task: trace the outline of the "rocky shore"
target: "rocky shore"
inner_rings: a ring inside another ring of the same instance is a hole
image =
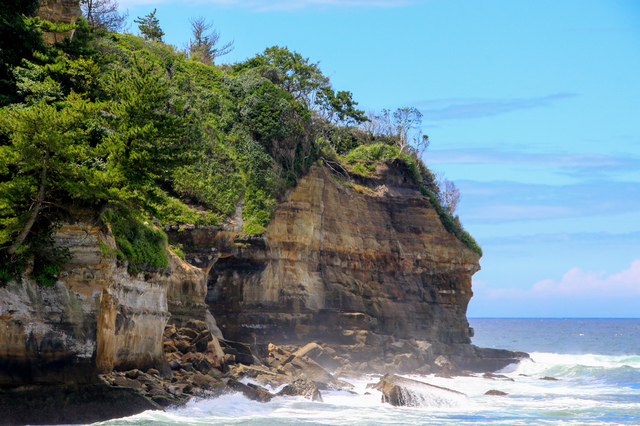
[[[434,374],[442,376],[493,372],[528,356],[522,353],[472,346],[473,334],[465,315],[472,294],[471,277],[479,268],[479,255],[446,230],[434,208],[415,185],[405,165],[391,161],[377,164],[372,177],[351,177],[359,185],[371,189],[362,193],[344,185],[326,169],[314,165],[280,203],[263,236],[243,235],[239,226],[242,211],[221,227],[186,225],[165,228],[170,244],[181,249],[183,257],[167,250],[168,266],[162,270],[150,269],[134,274],[112,254],[118,248],[108,223],[82,218],[63,223],[54,236],[57,245],[68,248],[73,257],[64,267],[53,286],[40,286],[26,274],[0,289],[0,424],[54,424],[89,423],[185,403],[193,398],[209,398],[236,391],[253,400],[266,402],[278,395],[298,395],[317,401],[325,390],[350,388],[345,380],[362,378],[365,374]]]
[[[349,390],[353,386],[342,378],[361,378],[366,374],[386,374],[378,385],[383,395],[383,402],[389,402],[395,405],[412,405],[415,400],[398,397],[399,387],[406,386],[409,380],[397,377],[394,373],[436,374],[440,376],[467,375],[478,372],[460,369],[441,354],[433,365],[422,364],[416,368],[416,363],[424,362],[425,348],[415,341],[400,340],[391,345],[393,349],[390,363],[384,363],[385,356],[368,356],[369,361],[357,361],[364,356],[352,347],[348,353],[344,348],[312,342],[302,347],[282,347],[272,344],[256,346],[215,338],[203,321],[191,320],[183,327],[178,329],[173,325],[166,328],[164,345],[165,355],[169,369],[162,371],[150,369],[145,372],[135,369],[127,371],[116,371],[100,376],[102,380],[113,388],[131,389],[160,408],[184,404],[193,398],[214,398],[227,393],[241,393],[248,399],[261,402],[268,402],[276,396],[300,396],[313,401],[322,401],[322,390]],[[529,356],[523,353],[510,352],[511,358],[504,358],[503,362],[516,362]],[[495,376],[488,372],[484,375],[491,379]]]

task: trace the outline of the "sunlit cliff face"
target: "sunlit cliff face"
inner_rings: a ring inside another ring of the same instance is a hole
[[[207,231],[210,245],[222,247],[219,258],[209,273],[207,301],[227,338],[253,342],[302,343],[312,340],[341,341],[355,330],[365,330],[380,334],[450,343],[469,343],[469,329],[465,314],[471,294],[471,277],[479,268],[479,256],[445,230],[437,213],[420,193],[403,166],[389,162],[380,164],[372,178],[352,177],[354,185],[348,187],[324,168],[315,165],[278,208],[263,237],[232,241],[234,233]]]

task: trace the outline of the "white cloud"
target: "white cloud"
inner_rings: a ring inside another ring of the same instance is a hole
[[[510,220],[524,221],[528,220],[555,219],[565,217],[572,217],[578,215],[578,211],[572,207],[566,206],[540,205],[521,205],[497,204],[495,205],[489,205],[482,209],[478,209],[469,211],[464,215],[464,219],[479,221],[494,221],[497,219],[501,221]]]
[[[485,284],[480,287],[487,297],[491,299],[526,299],[533,300],[565,298],[569,301],[573,302],[586,299],[603,299],[617,298],[622,300],[627,297],[636,298],[640,295],[640,259],[632,262],[629,269],[607,275],[607,272],[584,271],[579,268],[574,268],[565,273],[560,280],[549,279],[537,282],[530,289],[518,289],[514,288],[502,289],[488,289]]]
[[[463,164],[507,164],[551,166],[559,166],[567,168],[589,168],[592,172],[593,168],[606,167],[616,168],[627,167],[637,168],[640,163],[640,159],[635,158],[631,155],[619,156],[612,156],[600,154],[578,153],[563,154],[559,153],[528,153],[504,151],[487,148],[476,149],[435,149],[428,152],[430,164],[454,163]]]
[[[426,120],[466,119],[493,116],[519,110],[543,107],[547,107],[558,101],[578,96],[573,93],[558,93],[545,96],[526,98],[496,99],[461,99],[457,98],[449,99],[442,99],[426,101],[419,104],[423,109],[421,110]]]

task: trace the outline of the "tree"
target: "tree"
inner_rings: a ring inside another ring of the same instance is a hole
[[[218,47],[220,40],[220,34],[217,30],[213,29],[213,23],[207,23],[204,17],[200,17],[190,19],[192,30],[193,39],[189,42],[189,58],[209,65],[213,65],[216,58],[227,54],[232,51],[234,42],[232,41]]]
[[[460,192],[454,183],[446,178],[441,178],[438,180],[438,184],[439,190],[438,197],[440,200],[442,207],[445,209],[446,213],[453,217],[457,208],[457,206],[460,200]]]
[[[65,101],[62,108],[46,104],[43,100],[29,107],[1,111],[0,117],[0,132],[7,135],[8,143],[0,147],[0,239],[0,246],[10,242],[9,253],[16,253],[26,241],[43,208],[51,202],[63,199],[85,199],[98,196],[101,192],[99,181],[99,163],[92,154],[93,150],[89,143],[90,130],[86,127],[90,116],[96,114],[97,107],[73,95]]]
[[[398,145],[401,153],[409,146],[411,142],[415,141],[416,137],[412,137],[410,134],[412,130],[419,130],[422,120],[422,113],[414,107],[404,107],[396,110],[393,114],[392,123],[398,138]],[[420,139],[422,135],[420,134],[417,138]]]
[[[15,79],[12,72],[14,67],[20,65],[23,59],[32,59],[34,51],[44,49],[41,38],[41,32],[34,22],[26,17],[33,16],[38,11],[39,0],[7,0],[2,2],[2,10],[0,14],[0,106],[19,101],[16,91]]]
[[[363,130],[375,137],[381,136],[390,139],[399,148],[400,153],[407,152],[420,160],[430,143],[428,136],[423,134],[420,128],[422,121],[422,113],[414,107],[398,108],[393,114],[387,109],[383,109],[381,116],[374,113],[369,113],[367,122],[362,123]]]
[[[316,105],[315,100],[317,94],[323,88],[329,86],[329,79],[321,73],[318,63],[309,63],[309,58],[303,58],[298,52],[292,52],[286,47],[273,46],[267,49],[261,54],[235,67],[236,72],[248,68],[275,67],[278,75],[274,78],[274,82],[293,95],[295,100],[301,102],[309,109]]]
[[[83,13],[89,25],[95,29],[117,32],[123,28],[128,17],[128,13],[121,13],[118,11],[119,5],[116,0],[82,0],[81,7]]]
[[[164,31],[160,28],[159,24],[159,20],[155,17],[156,9],[154,11],[142,18],[138,17],[134,22],[138,24],[139,29],[145,39],[157,42],[161,42],[164,35]]]
[[[185,164],[189,157],[189,141],[181,139],[184,123],[180,116],[169,109],[169,82],[164,71],[150,60],[132,56],[129,70],[114,74],[108,84],[111,100],[109,111],[108,125],[112,132],[107,139],[108,168],[113,178],[114,184],[125,193],[131,191],[140,193],[145,191],[152,186],[154,179],[168,179],[173,169]]]
[[[368,121],[368,118],[364,115],[364,111],[354,108],[359,104],[353,100],[351,92],[345,91],[340,91],[336,93],[330,86],[325,86],[320,89],[316,97],[316,103],[325,114],[327,119],[331,121],[335,118],[340,121],[350,124],[350,123],[359,124]]]

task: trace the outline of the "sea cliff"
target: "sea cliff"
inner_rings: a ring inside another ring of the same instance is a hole
[[[69,249],[72,257],[50,288],[31,281],[28,270],[17,280],[0,289],[0,385],[6,390],[28,385],[104,385],[100,375],[131,370],[154,371],[169,378],[195,357],[195,346],[183,346],[184,354],[174,349],[187,331],[178,331],[192,319],[203,325],[192,336],[206,335],[202,353],[208,355],[207,368],[229,372],[229,365],[264,364],[259,357],[270,359],[268,344],[282,345],[302,357],[347,377],[351,374],[422,371],[455,374],[465,370],[480,371],[495,370],[517,360],[521,353],[476,348],[470,344],[471,332],[465,314],[471,295],[471,277],[479,268],[479,256],[444,228],[439,216],[411,178],[407,165],[396,159],[378,163],[371,177],[337,174],[317,164],[285,195],[263,236],[248,236],[240,233],[237,221],[214,227],[183,226],[166,228],[171,243],[182,247],[186,261],[169,251],[169,266],[133,274],[114,255],[116,246],[108,225],[84,219],[63,224],[53,236],[58,245]],[[167,335],[168,324],[175,330]]]
[[[479,269],[480,249],[454,216],[455,204],[448,201],[422,157],[429,139],[419,131],[422,114],[413,107],[366,117],[346,91],[335,91],[316,63],[285,47],[274,46],[243,62],[219,67],[202,57],[187,56],[141,29],[144,38],[113,32],[123,17],[114,12],[112,25],[80,19],[79,0],[28,1],[23,7],[9,4],[7,13],[21,37],[6,47],[10,61],[0,63],[0,133],[3,151],[0,161],[0,406],[3,423],[87,423],[183,403],[193,397],[214,397],[225,392],[241,392],[250,399],[269,401],[274,395],[255,383],[287,386],[284,394],[320,399],[320,390],[349,387],[338,378],[374,373],[472,374],[501,368],[526,354],[474,347],[465,313],[472,294],[471,277]],[[158,25],[153,12],[140,22]]]

